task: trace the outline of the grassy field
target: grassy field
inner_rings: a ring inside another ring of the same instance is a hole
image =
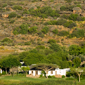
[[[24,76],[20,75],[19,76],[15,75],[14,77],[10,76],[0,76],[0,85],[85,85],[85,81],[84,79],[82,80],[81,80],[80,84],[77,80],[73,79],[75,80],[67,80],[64,78],[47,78],[49,79],[43,78],[28,78]]]

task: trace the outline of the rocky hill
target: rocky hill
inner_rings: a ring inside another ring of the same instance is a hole
[[[80,45],[85,42],[85,0],[23,0],[0,0],[0,38],[0,56],[5,55],[12,53],[17,53],[29,50],[39,45],[44,45],[45,47],[49,47],[49,40],[55,41],[57,43],[63,46],[69,47],[69,46],[74,44],[76,45]]]

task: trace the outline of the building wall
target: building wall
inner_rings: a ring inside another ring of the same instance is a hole
[[[2,69],[0,69],[0,73],[2,74]]]
[[[62,75],[66,76],[66,72],[70,70],[69,68],[63,69],[58,69],[60,68],[54,70],[48,71],[47,76],[51,75],[49,76],[61,75],[62,77]],[[41,72],[43,71],[39,70],[29,70],[29,75],[37,76],[35,75],[41,75]]]

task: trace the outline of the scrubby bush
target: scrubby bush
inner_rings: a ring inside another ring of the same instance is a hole
[[[55,28],[52,32],[55,34],[58,34],[58,30],[56,29]]]
[[[61,6],[60,9],[62,11],[72,11],[75,6],[73,5],[69,6]]]
[[[64,74],[63,76],[62,74],[62,78],[65,78]]]
[[[45,34],[49,31],[49,27],[46,26],[42,28],[44,29],[40,30]]]
[[[55,17],[59,17],[59,11],[53,10],[51,9],[53,8],[46,6],[48,7],[44,7],[40,8],[40,7],[35,10],[33,9],[29,10],[31,15],[38,16],[43,18],[47,18],[48,16]]]
[[[2,7],[6,7],[7,6],[6,2],[5,5],[4,3]]]
[[[14,8],[12,9],[16,10],[19,9],[17,10],[22,10],[22,6],[16,5],[12,7]]]
[[[73,33],[69,35],[69,38],[75,37],[79,38],[80,37],[85,37],[85,30],[83,29],[76,29],[72,32]]]
[[[67,21],[64,19],[60,19],[56,21],[58,22],[55,24],[60,25],[64,25]]]
[[[4,38],[1,42],[6,43],[4,42],[12,43],[13,41],[12,40],[8,38]]]
[[[48,78],[57,78],[54,76],[50,76],[49,74]]]
[[[65,36],[69,35],[69,32],[67,31],[61,31],[57,34],[60,36]]]
[[[57,21],[56,20],[52,20],[52,21],[45,22],[45,25],[56,25]]]
[[[52,39],[49,39],[48,43],[53,44],[51,43],[56,43],[56,40]]]
[[[24,45],[30,45],[32,43],[28,42],[25,42]]]
[[[9,18],[13,18],[17,16],[18,15],[14,12],[11,12],[8,17]]]
[[[37,26],[34,26],[28,29],[29,34],[30,33],[36,33],[38,28]]]
[[[14,23],[16,21],[14,20],[10,20],[10,23]]]
[[[69,17],[70,20],[77,21],[84,21],[85,19],[85,17],[80,16],[77,14],[71,14]]]
[[[65,27],[72,28],[76,26],[76,23],[71,21],[69,21],[65,23],[64,24]]]
[[[13,30],[13,34],[16,34],[14,35],[19,34],[27,34],[28,32],[28,25],[27,24],[23,24],[21,25],[18,27],[17,27]]]

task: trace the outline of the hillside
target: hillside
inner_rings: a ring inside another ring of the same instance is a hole
[[[39,45],[42,45],[48,48],[49,46],[49,40],[53,40],[57,42],[56,43],[67,48],[72,45],[80,45],[85,42],[85,0],[23,0],[0,0],[0,38],[0,56],[5,55],[20,53],[20,52],[27,51],[36,47]]]

